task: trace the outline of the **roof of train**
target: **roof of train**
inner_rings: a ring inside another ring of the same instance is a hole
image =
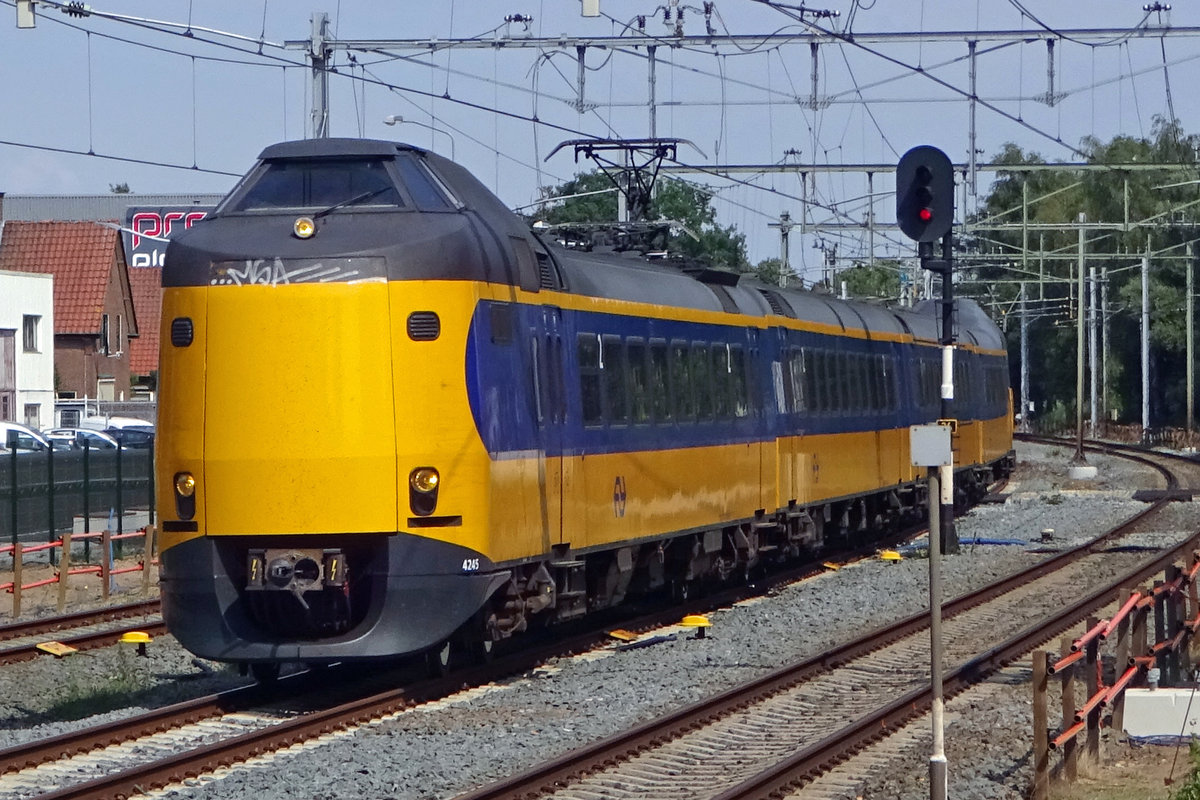
[[[777,316],[836,327],[899,335],[910,334],[920,340],[937,341],[939,305],[936,301],[923,301],[911,309],[889,308],[866,302],[837,299],[831,295],[765,284],[753,278],[700,270],[686,271],[673,261],[647,259],[636,253],[595,252],[567,249],[542,239],[556,260],[569,293],[717,312],[728,311],[754,316]],[[521,219],[464,167],[423,148],[385,140],[341,138],[323,138],[278,143],[266,147],[259,156],[263,160],[344,157],[388,157],[407,150],[426,160],[464,208],[474,211],[499,234],[536,238]],[[1004,349],[1004,337],[974,300],[956,299],[956,330],[959,340],[988,349]]]

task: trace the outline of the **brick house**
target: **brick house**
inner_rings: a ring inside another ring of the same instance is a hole
[[[55,387],[59,398],[82,397],[121,401],[131,398],[131,348],[139,329],[123,242],[115,223],[5,220],[0,238],[0,270],[54,275],[54,337]]]
[[[138,325],[138,335],[130,343],[130,369],[133,385],[132,390],[135,396],[146,395],[149,400],[156,395],[162,297],[162,267],[131,267],[128,272],[134,308]]]

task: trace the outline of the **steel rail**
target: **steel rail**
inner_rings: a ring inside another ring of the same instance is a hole
[[[893,732],[900,726],[925,713],[932,705],[932,687],[927,686],[902,696],[886,707],[853,723],[756,776],[715,796],[712,800],[748,800],[772,795],[803,783],[823,769],[823,765],[839,761],[871,742]],[[1200,530],[1185,541],[1168,549],[1104,586],[1093,591],[1059,613],[966,662],[946,674],[943,688],[948,698],[959,694],[1073,625],[1095,610],[1108,604],[1121,587],[1144,580],[1160,571],[1200,544]]]
[[[0,774],[13,772],[127,741],[164,730],[200,721],[216,715],[246,709],[280,693],[278,689],[265,689],[258,685],[249,685],[169,705],[140,714],[136,717],[117,720],[6,748],[0,750]],[[289,685],[299,680],[303,673],[280,679],[277,684]]]
[[[703,726],[735,710],[782,691],[817,674],[827,672],[858,657],[928,628],[928,612],[920,612],[814,657],[784,667],[748,683],[534,767],[525,772],[458,796],[455,800],[495,800],[536,796],[612,763],[623,760]],[[883,724],[905,712],[911,717],[919,713],[913,705],[923,698],[929,703],[930,688],[913,692],[806,749],[793,760],[801,767],[779,767],[785,773],[812,772],[819,763],[831,762],[857,750],[870,741],[892,731]],[[1048,574],[1092,552],[1106,541],[1119,536],[1171,501],[1165,496],[1120,523],[1105,534],[944,604],[943,613],[946,619],[1020,587],[1032,579]],[[948,697],[961,680],[986,668],[995,659],[985,654],[948,674],[945,684]],[[1121,455],[1156,469],[1172,487],[1177,485],[1177,477],[1165,467],[1139,455]],[[766,788],[728,797],[762,797],[772,791]],[[1045,635],[1043,641],[1073,623],[1073,619]],[[1183,544],[1155,561],[1169,561]],[[1107,597],[1116,589],[1107,587],[1094,594]],[[1006,643],[988,653],[1006,652]],[[1118,589],[1129,577],[1114,585]],[[1200,540],[1200,531],[1191,541]]]
[[[75,628],[142,615],[156,614],[160,613],[160,601],[156,599],[149,599],[130,603],[70,613],[70,614],[19,621],[0,626],[0,643],[12,639],[49,633],[65,629]]]

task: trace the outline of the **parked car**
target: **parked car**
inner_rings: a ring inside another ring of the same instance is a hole
[[[45,437],[55,450],[80,450],[85,448],[85,443],[88,448],[95,450],[116,450],[119,446],[118,441],[108,434],[101,431],[81,428],[57,428],[44,432]]]
[[[101,431],[107,434],[120,443],[121,447],[146,449],[153,446],[154,438],[154,424],[145,420],[126,417],[116,417],[92,416],[84,419],[80,424],[81,428]]]
[[[45,451],[50,449],[50,444],[41,433],[29,427],[19,423],[8,421],[0,421],[0,450],[5,451]]]

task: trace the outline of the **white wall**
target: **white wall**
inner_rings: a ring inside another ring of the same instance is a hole
[[[38,405],[38,426],[42,428],[54,427],[54,345],[53,276],[49,275],[7,271],[0,271],[0,329],[15,330],[16,409],[13,418],[19,422],[24,422],[26,405]],[[40,316],[37,326],[37,339],[35,352],[25,352],[23,320],[26,315]]]

